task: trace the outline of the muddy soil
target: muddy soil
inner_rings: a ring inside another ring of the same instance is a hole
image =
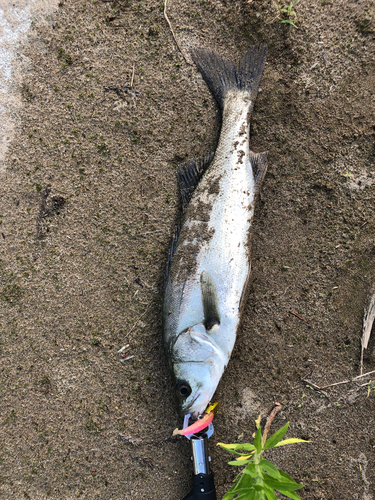
[[[1,177],[0,242],[0,499],[43,499],[180,500],[190,487],[190,451],[187,439],[171,439],[172,430],[181,424],[163,351],[161,325],[164,271],[181,204],[177,190],[176,169],[181,160],[203,156],[214,149],[220,128],[220,113],[201,76],[184,59],[163,16],[163,2],[63,0],[49,22],[35,22],[30,40],[21,48],[29,63],[18,90],[23,102],[15,138],[8,151],[7,168]],[[374,500],[375,392],[367,378],[318,391],[314,389],[359,375],[360,343],[363,311],[375,281],[375,201],[374,90],[375,8],[370,0],[301,0],[295,6],[298,28],[280,22],[275,5],[267,1],[173,0],[168,12],[177,40],[184,51],[197,44],[211,47],[227,58],[238,59],[254,42],[268,43],[268,58],[252,118],[250,147],[257,152],[269,150],[269,167],[255,215],[252,258],[252,285],[233,355],[215,396],[222,403],[210,445],[218,495],[221,499],[236,474],[216,442],[250,441],[258,414],[267,415],[276,400],[284,406],[273,425],[275,430],[290,420],[289,436],[312,440],[309,444],[275,450],[268,457],[305,486],[300,495],[305,500]],[[374,334],[364,359],[364,372],[375,370]],[[135,357],[121,363],[117,350],[129,343],[126,355]]]

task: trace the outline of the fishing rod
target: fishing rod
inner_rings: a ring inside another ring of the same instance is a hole
[[[214,476],[210,466],[211,459],[208,453],[208,440],[212,435],[214,431],[214,427],[211,421],[204,433],[200,432],[201,433],[186,435],[185,437],[191,441],[193,468],[193,486],[191,492],[182,500],[217,500],[216,492],[214,482]],[[187,428],[189,425],[190,414],[185,415],[183,429]]]

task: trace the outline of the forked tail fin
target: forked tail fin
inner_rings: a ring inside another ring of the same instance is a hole
[[[201,48],[194,49],[191,53],[192,57],[202,76],[221,108],[223,108],[223,103],[227,92],[233,89],[246,90],[250,92],[251,99],[255,100],[266,57],[267,49],[266,45],[262,44],[251,47],[245,54],[241,60],[239,67],[229,61],[222,59],[216,52]]]

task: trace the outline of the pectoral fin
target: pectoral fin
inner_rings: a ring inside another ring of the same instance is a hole
[[[212,278],[208,272],[202,271],[200,279],[202,300],[203,304],[204,318],[204,325],[207,331],[212,329],[214,325],[220,325],[220,320],[219,301],[216,286]]]
[[[267,152],[258,153],[254,153],[250,151],[250,161],[255,181],[255,188],[258,193],[266,173],[268,165],[267,164]]]

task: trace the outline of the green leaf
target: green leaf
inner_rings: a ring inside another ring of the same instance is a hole
[[[233,487],[231,487],[225,495],[222,500],[228,500],[232,498],[236,495],[236,491],[235,490],[238,484],[237,482]]]
[[[277,443],[277,444],[273,446],[276,447],[292,444],[303,442],[311,442],[309,441],[297,438],[290,438],[285,440],[284,440]]]
[[[264,476],[264,478],[263,479],[266,485],[281,492],[282,494],[285,491],[289,492],[290,491],[294,491],[300,489],[304,487],[304,485],[296,483],[296,482],[283,479],[282,481],[277,480],[269,476]]]
[[[250,494],[246,489],[246,493],[242,494],[241,495],[236,497],[236,500],[259,500],[257,496],[255,491],[250,492]]]
[[[240,457],[244,456],[245,457],[249,457],[250,454],[248,452],[246,453],[241,453],[233,450],[227,449],[225,450],[230,453]]]
[[[265,490],[264,489],[261,491],[257,492],[257,497],[256,495],[255,500],[266,500],[265,494]]]
[[[246,459],[251,456],[250,455],[249,453],[241,453],[231,450],[227,449],[229,450],[226,450],[226,451],[239,457],[240,460],[242,456],[243,457],[246,457]]]
[[[280,20],[280,23],[285,23],[293,25],[296,29],[298,27],[290,20]]]
[[[237,494],[234,492],[228,491],[224,496],[222,500],[229,500],[233,499],[233,497]]]
[[[242,472],[240,478],[237,482],[233,487],[233,491],[238,491],[236,490],[245,488],[249,490],[251,489],[253,482],[254,481],[252,477],[246,474],[242,474]]]
[[[246,496],[243,498],[247,498],[251,499],[254,498],[255,494],[255,490],[249,491],[249,489],[247,488],[240,488],[242,489],[238,489],[234,492],[231,492],[230,495],[231,496],[227,496],[229,492],[224,496],[222,500],[228,500],[232,498],[236,495],[238,494],[241,495],[248,495],[248,497]],[[252,496],[249,496],[249,494],[252,494]]]
[[[283,494],[283,495],[294,500],[301,500],[301,498],[297,493],[293,492],[287,492],[285,491],[281,493]]]
[[[218,443],[216,444],[220,446],[224,449],[230,452],[238,452],[239,450],[243,450],[248,452],[251,451],[255,450],[255,446],[252,444],[248,443],[230,444]],[[237,453],[240,454],[242,453]]]
[[[288,482],[288,481],[292,483],[296,483],[297,484],[295,480],[285,472],[279,469],[279,473],[282,478],[283,482]]]
[[[256,470],[256,465],[253,463],[249,463],[246,467],[243,472],[247,471],[245,470],[255,472]]]
[[[247,460],[252,459],[254,455],[256,452],[256,450],[255,450],[249,454],[242,454],[235,460]]]
[[[242,472],[243,471],[240,471],[233,480],[233,481],[231,482],[236,483],[239,477],[241,476]],[[233,486],[232,488],[234,488]],[[229,491],[231,491],[230,489]]]
[[[285,435],[287,431],[289,426],[289,422],[287,422],[287,424],[277,431],[271,436],[268,438],[263,448],[264,449],[269,449],[274,447],[282,440]]]
[[[227,493],[231,493],[234,492],[235,488],[237,485],[237,483],[231,487],[228,491]]]
[[[253,479],[258,477],[258,474],[254,472],[246,470],[245,471],[244,469],[243,474],[246,474],[253,478]]]
[[[266,488],[265,491],[265,495],[266,493],[267,500],[278,500],[273,490],[274,489],[270,489]]]
[[[259,427],[256,433],[254,440],[254,445],[256,449],[257,453],[261,453],[262,449],[262,435],[261,428]]]
[[[265,489],[263,485],[261,484],[255,484],[251,487],[258,492],[264,492]]]
[[[250,451],[255,450],[255,446],[249,443],[240,443],[230,444],[218,443],[216,444],[227,450],[231,449],[232,450],[239,450],[241,449],[246,451]]]
[[[258,494],[255,490],[251,490],[253,491],[247,491],[243,494],[236,498],[236,500],[261,500]]]
[[[250,463],[242,472],[251,476],[252,477],[257,477],[258,475],[257,471],[256,473],[256,468],[254,464],[252,463]]]
[[[294,479],[290,477],[287,473],[279,469],[280,475],[283,479],[283,482],[287,481],[288,482],[297,484],[294,480]],[[295,492],[289,491],[287,494],[284,490],[283,495],[284,495],[290,498],[293,498],[293,500],[301,500],[301,499],[298,494],[294,491]]]
[[[238,466],[242,466],[249,463],[249,460],[235,460],[237,461],[232,461],[228,462],[229,465]]]
[[[264,459],[262,459],[259,464],[259,466],[271,476],[276,479],[281,479],[281,476],[278,468],[276,467],[270,462]]]

